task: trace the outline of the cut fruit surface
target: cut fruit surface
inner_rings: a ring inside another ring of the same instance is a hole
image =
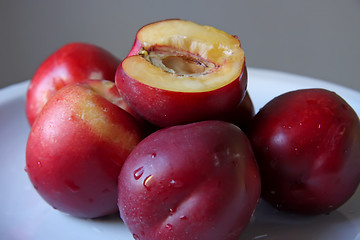
[[[247,83],[247,77],[244,52],[237,37],[209,26],[204,26],[193,22],[175,19],[152,23],[145,26],[138,31],[133,47],[128,55],[119,66],[116,75],[116,85],[124,98],[137,113],[150,122],[162,127],[193,122],[203,120],[214,119],[236,107],[245,95]]]
[[[140,30],[136,40],[141,44],[128,55],[134,55],[134,57],[128,58],[123,62],[123,66],[129,76],[145,84],[162,89],[186,92],[209,91],[224,86],[240,76],[245,59],[243,50],[241,49],[239,40],[233,36],[209,26],[203,26],[189,21],[179,20],[168,20],[147,25]]]

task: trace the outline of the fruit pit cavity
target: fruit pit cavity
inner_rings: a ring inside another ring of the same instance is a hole
[[[167,47],[156,47],[152,46],[148,50],[142,49],[138,54],[144,58],[153,65],[161,69],[166,72],[179,76],[194,77],[201,75],[205,75],[215,71],[218,67],[214,63],[199,56],[183,50]]]

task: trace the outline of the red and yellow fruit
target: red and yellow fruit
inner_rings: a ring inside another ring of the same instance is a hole
[[[43,62],[31,81],[27,95],[26,110],[31,129],[26,150],[26,168],[30,179],[39,194],[54,208],[77,217],[92,218],[104,216],[118,211],[135,238],[144,240],[163,239],[177,239],[236,240],[249,222],[259,199],[261,184],[263,197],[279,209],[303,213],[327,213],[339,207],[352,196],[360,182],[360,124],[358,116],[344,100],[334,93],[321,89],[298,90],[281,95],[268,103],[255,115],[254,106],[247,90],[247,73],[244,52],[237,37],[212,27],[177,19],[172,19],[149,24],[141,28],[128,55],[122,62],[106,51],[90,44],[76,43],[65,45]],[[116,81],[87,80],[83,79],[105,79]]]
[[[78,217],[93,218],[102,216],[117,212],[117,179],[121,168],[126,158],[142,138],[143,134],[137,120],[131,115],[120,107],[121,99],[117,91],[113,91],[114,83],[109,81],[89,80],[79,83],[71,84],[57,91],[44,107],[32,128],[28,139],[26,151],[26,168],[30,179],[35,188],[45,201],[58,210]]]
[[[211,27],[201,25],[188,21],[174,19],[157,22],[145,26],[138,31],[134,45],[128,56],[121,63],[116,74],[116,84],[123,97],[138,114],[150,122],[163,127],[216,118],[233,109],[243,98],[246,92],[247,78],[244,52],[237,37]]]

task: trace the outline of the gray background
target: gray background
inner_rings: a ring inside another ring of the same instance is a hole
[[[143,25],[151,22],[168,18],[181,18],[216,27],[229,33],[238,35],[245,51],[248,66],[252,67],[278,70],[312,77],[337,83],[360,91],[360,0],[245,0],[241,1],[213,0],[172,1],[128,0],[121,1],[71,0],[50,1],[42,0],[0,0],[0,88],[18,82],[30,79],[41,62],[56,49],[71,41],[83,41],[95,44],[105,48],[120,58],[124,58],[132,46],[137,30]]]

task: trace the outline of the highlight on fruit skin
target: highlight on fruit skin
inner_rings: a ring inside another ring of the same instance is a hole
[[[57,91],[67,85],[89,79],[107,80],[114,81],[115,73],[117,68],[121,61],[115,55],[103,48],[96,45],[82,42],[72,42],[64,45],[51,54],[40,64],[30,82],[26,98],[26,116],[31,127],[46,103]]]
[[[29,179],[39,195],[51,206],[61,212],[82,218],[97,218],[118,212],[117,203],[117,179],[122,166],[132,149],[140,142],[144,135],[141,125],[122,102],[121,96],[114,89],[114,82],[103,80],[84,80],[84,81],[68,85],[58,90],[47,103],[34,123],[29,134],[26,147],[26,169]]]
[[[177,19],[169,19],[149,24],[141,28],[138,32],[133,46],[129,54],[118,67],[115,78],[116,85],[124,98],[133,109],[141,116],[153,124],[163,127],[216,118],[232,110],[243,98],[246,92],[247,82],[245,55],[238,38],[215,28],[210,26],[205,26],[189,21]]]
[[[250,143],[246,135],[236,126],[227,122],[212,120],[174,126],[162,129],[146,137],[134,148],[125,162],[118,179],[118,204],[120,215],[122,219],[135,239],[148,240],[162,239],[191,240],[199,239],[204,240],[237,240],[244,229],[249,223],[257,205],[260,195],[260,173]]]
[[[262,180],[262,195],[264,199],[280,210],[304,214],[322,214],[331,212],[337,209],[352,197],[360,183],[360,121],[357,114],[346,101],[334,92],[319,88],[312,89],[300,89],[284,93],[276,97],[263,106],[251,121],[248,136],[251,142],[260,169]]]

